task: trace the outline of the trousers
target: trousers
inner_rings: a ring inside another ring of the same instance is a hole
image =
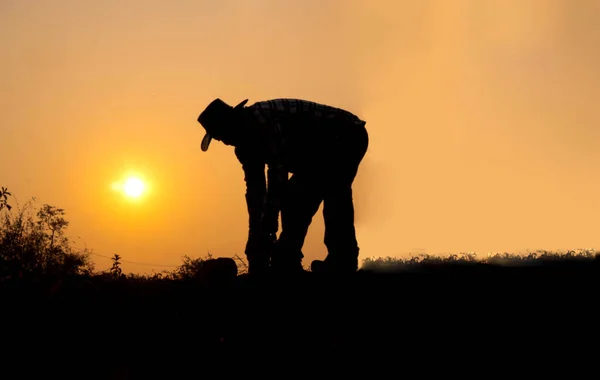
[[[368,150],[369,138],[364,122],[345,128],[333,138],[326,148],[319,152],[314,152],[303,167],[294,172],[289,180],[284,193],[281,211],[281,232],[273,250],[272,262],[283,261],[299,262],[304,258],[302,251],[308,229],[322,202],[325,231],[323,240],[328,252],[325,261],[353,266],[357,266],[359,250],[354,223],[354,204],[352,186],[361,162]]]

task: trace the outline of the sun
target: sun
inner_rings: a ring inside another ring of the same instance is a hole
[[[113,182],[111,186],[112,190],[130,202],[137,203],[150,196],[153,191],[152,180],[144,173],[137,170],[126,170],[119,179]]]
[[[140,197],[143,193],[145,189],[144,182],[140,179],[136,177],[128,177],[123,186],[124,193],[128,196],[134,198]]]

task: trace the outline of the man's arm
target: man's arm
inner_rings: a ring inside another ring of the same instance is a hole
[[[249,217],[249,225],[248,236],[245,251],[246,256],[249,262],[268,262],[271,246],[275,239],[275,234],[270,234],[266,231],[273,226],[265,224],[265,212],[267,208],[267,190],[265,172],[265,163],[251,154],[236,149],[236,155],[242,164],[245,177],[246,187],[246,193],[245,195]]]
[[[269,166],[267,173],[267,195],[265,209],[262,223],[263,229],[266,233],[274,235],[278,232],[279,226],[279,214],[281,210],[283,197],[288,177],[288,172],[281,166]]]
[[[246,187],[245,197],[249,216],[249,236],[257,236],[261,235],[261,229],[263,214],[265,210],[267,192],[265,172],[265,163],[253,157],[242,150],[236,149],[235,152],[238,159],[242,165]]]

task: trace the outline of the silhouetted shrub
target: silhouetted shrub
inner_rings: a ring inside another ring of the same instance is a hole
[[[94,268],[88,250],[77,251],[71,247],[69,239],[64,235],[69,222],[64,218],[65,210],[45,204],[35,213],[32,200],[16,210],[3,210],[0,214],[0,279],[28,276],[45,276],[58,277],[93,273]]]
[[[8,192],[6,188],[2,187],[0,187],[0,211],[4,209],[5,208],[9,211],[10,211],[12,207],[8,202],[8,196],[13,195],[9,192]]]

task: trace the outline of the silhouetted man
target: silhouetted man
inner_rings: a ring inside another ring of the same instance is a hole
[[[247,207],[249,215],[249,233],[245,251],[251,274],[268,272],[269,268],[275,273],[302,273],[302,248],[312,219],[322,202],[325,228],[324,240],[328,253],[324,261],[314,260],[311,267],[314,272],[353,272],[357,271],[359,249],[355,232],[352,187],[359,165],[368,148],[368,134],[363,120],[345,110],[299,99],[276,99],[258,102],[246,107],[247,99],[233,107],[217,98],[198,116],[198,122],[207,130],[200,147],[205,152],[213,138],[233,147],[245,173]],[[279,214],[281,210],[281,232],[278,240]],[[288,181],[288,173],[292,174]]]

